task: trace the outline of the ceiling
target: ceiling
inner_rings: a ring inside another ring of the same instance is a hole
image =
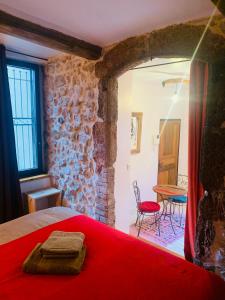
[[[131,36],[148,32],[154,29],[181,22],[209,16],[214,8],[210,0],[62,0],[64,1],[50,0],[41,1],[33,0],[0,0],[0,9],[17,16],[42,25],[46,27],[52,28],[81,39],[100,46],[105,46],[124,39]]]
[[[165,80],[179,78],[185,79],[189,79],[190,75],[190,61],[175,63],[173,62],[183,61],[187,59],[181,58],[166,59],[162,58],[156,58],[151,61],[149,61],[138,66],[139,67],[153,66],[149,68],[134,69],[131,71],[134,75],[136,77],[146,81],[160,81],[160,82]]]

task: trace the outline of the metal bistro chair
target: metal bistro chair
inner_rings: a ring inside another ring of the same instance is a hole
[[[136,236],[139,236],[140,232],[143,222],[144,217],[147,215],[153,215],[155,220],[154,222],[150,224],[150,226],[155,224],[158,228],[158,232],[160,236],[160,215],[159,217],[160,206],[157,202],[153,201],[143,201],[142,203],[141,199],[140,190],[137,184],[137,183],[136,179],[133,183],[133,187],[136,201],[137,205],[137,217],[135,225],[136,227],[138,224],[138,235]]]
[[[182,219],[183,215],[183,211],[184,207],[187,203],[187,196],[172,196],[168,198],[168,202],[173,206],[173,213],[174,215],[175,207],[178,206],[179,210],[179,225],[181,228]]]

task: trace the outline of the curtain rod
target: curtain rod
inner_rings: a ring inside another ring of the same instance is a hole
[[[9,52],[25,56],[41,60],[46,61],[48,61],[48,59],[39,57],[32,55],[26,54],[18,51],[10,50],[6,48],[6,51]]]
[[[170,62],[166,63],[158,64],[148,66],[136,67],[129,69],[132,70],[141,69],[155,67],[160,66],[173,64],[185,62],[190,61],[190,59],[186,59],[188,60],[183,60],[174,62]]]

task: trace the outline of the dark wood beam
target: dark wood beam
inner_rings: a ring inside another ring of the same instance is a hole
[[[93,60],[100,58],[102,50],[102,48],[98,46],[92,44],[73,37],[49,28],[46,28],[42,26],[23,19],[17,17],[0,10],[0,32],[11,35],[31,41],[43,46],[59,50],[68,53],[73,54],[85,58]]]
[[[225,16],[225,1],[223,0],[211,0],[217,7],[224,16]]]

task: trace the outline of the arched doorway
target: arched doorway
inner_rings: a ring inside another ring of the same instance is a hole
[[[117,77],[131,68],[139,64],[155,57],[187,57],[191,58],[198,44],[205,27],[204,25],[179,24],[181,25],[175,25],[140,36],[127,39],[108,50],[101,61],[97,63],[95,68],[96,76],[100,79],[99,84],[99,109],[98,114],[102,121],[95,124],[94,131],[94,135],[95,143],[98,143],[100,133],[101,137],[102,153],[96,159],[97,168],[99,177],[99,184],[101,185],[103,179],[107,192],[103,196],[99,195],[101,202],[106,206],[106,215],[105,219],[108,224],[114,225],[115,217],[114,178],[114,165],[116,158],[117,110],[118,92]],[[210,193],[210,197],[214,199],[212,203],[217,202],[215,194],[219,194],[224,200],[223,181],[225,165],[224,155],[224,147],[222,137],[224,131],[222,125],[224,121],[224,117],[221,113],[225,107],[224,94],[224,89],[221,81],[212,80],[209,88],[208,121],[205,136],[205,144],[201,169],[204,186]],[[224,62],[225,44],[225,40],[223,36],[215,33],[209,28],[197,52],[196,58],[206,61],[210,64],[218,62],[217,67],[219,72],[221,63],[219,62]],[[209,249],[212,242],[201,240],[201,247],[199,255],[203,255],[207,252],[205,248]],[[211,214],[206,217],[213,223]],[[213,166],[207,163],[213,160]],[[215,180],[212,179],[212,173],[214,176]],[[218,147],[213,147],[215,143]]]
[[[117,158],[114,165],[115,171],[115,228],[135,236],[138,234],[138,226],[135,226],[137,215],[136,201],[132,184],[137,181],[142,201],[152,201],[160,203],[162,215],[164,206],[168,208],[167,215],[161,216],[160,235],[157,226],[150,226],[154,221],[154,217],[146,216],[143,222],[139,237],[183,256],[184,252],[184,232],[186,204],[179,206],[162,200],[152,188],[158,184],[181,186],[187,192],[188,166],[188,127],[189,93],[190,60],[180,58],[174,59],[156,58],[128,71],[118,78],[118,111],[117,134]],[[138,133],[139,145],[134,141],[133,147],[131,143],[131,120],[141,123]],[[169,215],[169,207],[173,205],[173,214]]]

